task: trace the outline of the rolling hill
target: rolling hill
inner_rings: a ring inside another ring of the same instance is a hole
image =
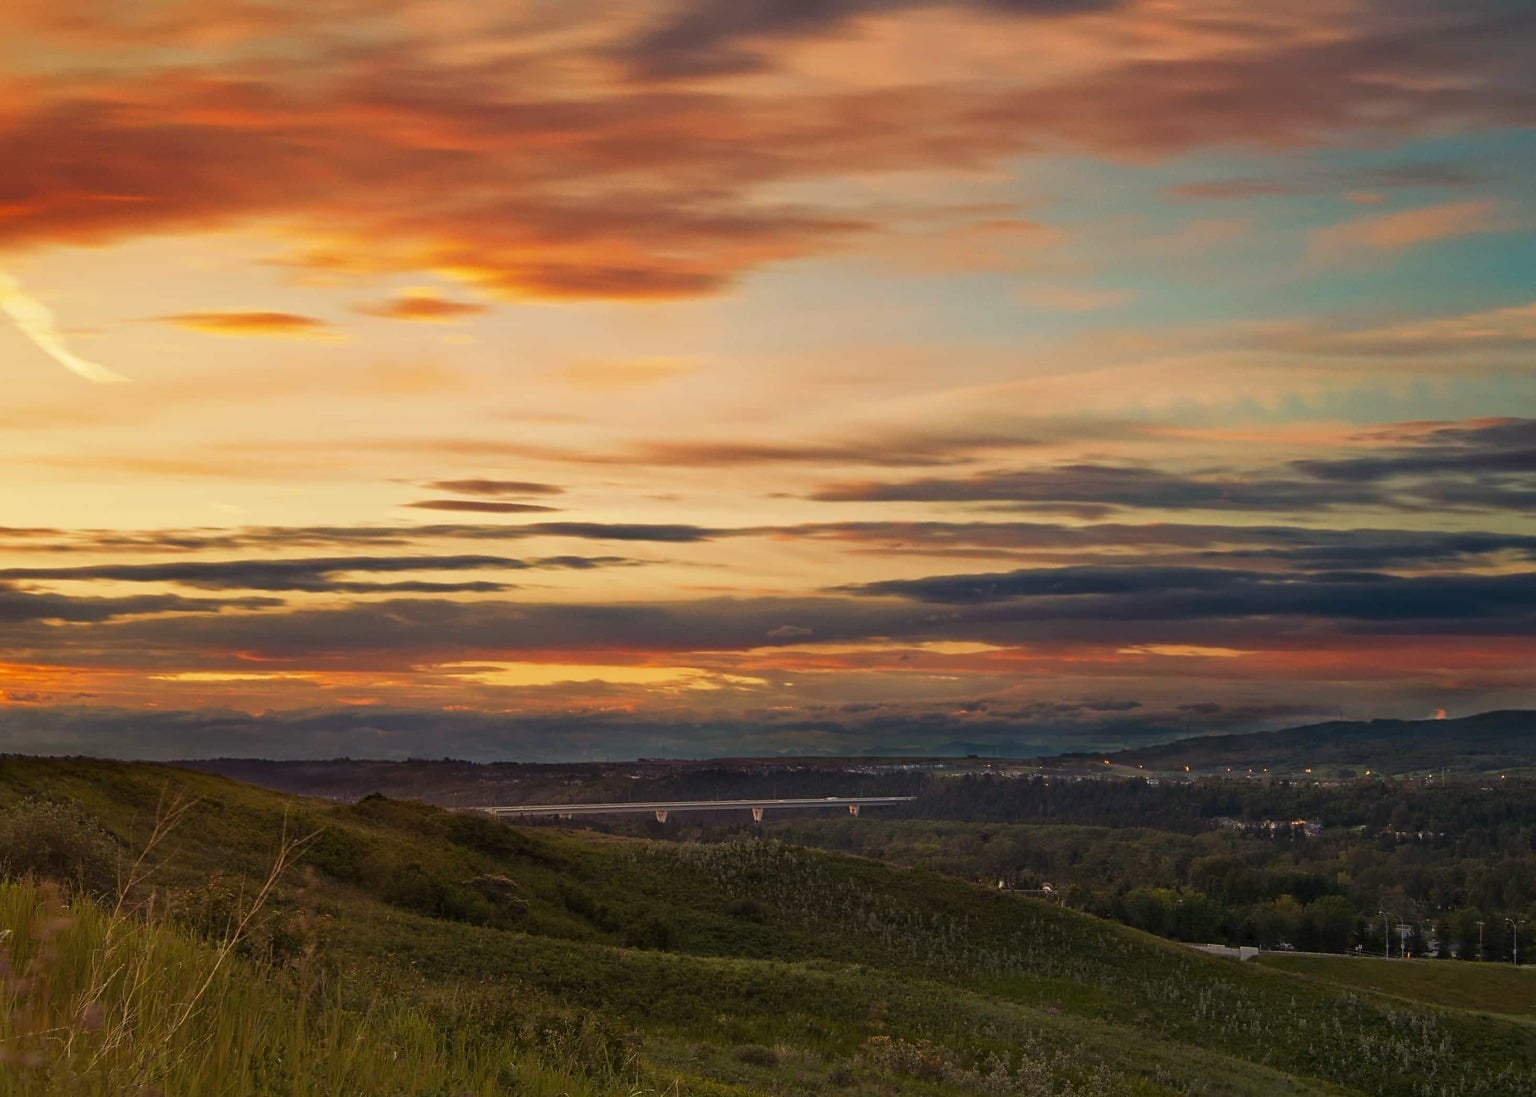
[[[1536,1049],[1527,1022],[1435,1007],[1208,956],[1081,914],[936,875],[760,840],[681,845],[510,826],[417,803],[369,797],[350,805],[303,800],[183,769],[97,761],[0,758],[0,823],[16,834],[49,803],[75,805],[99,824],[125,864],[143,847],[168,803],[190,804],[153,851],[154,875],[139,886],[131,933],[170,935],[194,971],[217,961],[225,991],[283,1020],[240,1027],[230,1063],[270,1063],[264,1048],[280,1037],[323,1065],[382,1025],[396,1053],[440,1062],[436,1084],[405,1074],[391,1093],[653,1093],[720,1095],[843,1093],[1087,1095],[1110,1094],[1525,1094],[1536,1091]],[[287,836],[308,836],[299,866],[283,878],[235,948],[229,936]],[[20,947],[29,900],[0,901],[0,947]],[[290,1072],[248,1078],[230,1093],[295,1092]],[[0,1093],[53,1092],[38,1073],[0,1072]],[[331,1093],[377,1092],[330,1065]],[[0,1029],[0,1051],[19,1040],[15,1007]]]
[[[1292,772],[1350,769],[1362,773],[1368,769],[1385,774],[1445,772],[1456,774],[1485,774],[1536,767],[1536,712],[1506,709],[1457,719],[1336,721],[1269,732],[1198,737],[1104,755],[1117,764],[1167,770],[1189,766],[1196,771],[1240,766]]]

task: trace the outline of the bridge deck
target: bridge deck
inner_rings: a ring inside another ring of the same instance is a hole
[[[913,796],[887,796],[883,797],[844,797],[712,800],[692,801],[595,803],[498,805],[470,807],[463,810],[477,811],[499,817],[534,816],[564,816],[610,814],[649,814],[658,812],[709,811],[742,809],[887,806],[912,801]]]

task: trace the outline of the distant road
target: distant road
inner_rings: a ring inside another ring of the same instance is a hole
[[[581,815],[624,814],[653,814],[662,819],[673,812],[749,809],[757,819],[765,809],[812,808],[842,807],[857,815],[860,808],[886,806],[909,802],[915,798],[911,796],[699,800],[687,801],[549,804],[531,804],[467,807],[462,810],[482,812],[499,818],[539,816],[571,817]]]

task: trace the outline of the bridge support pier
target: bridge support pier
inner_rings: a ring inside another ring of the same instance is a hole
[[[859,816],[859,809],[860,805],[856,804],[849,804],[848,809],[851,816]]]
[[[658,823],[666,823],[668,816],[668,811],[665,809],[657,809],[655,812],[655,817]]]
[[[753,820],[755,823],[761,823],[763,819],[764,809],[762,806],[754,806],[750,808]]]

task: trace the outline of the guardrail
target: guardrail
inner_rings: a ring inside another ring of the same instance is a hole
[[[499,805],[466,807],[460,810],[480,812],[499,818],[543,817],[572,818],[578,816],[612,814],[654,814],[658,821],[665,822],[670,813],[696,811],[725,811],[745,808],[750,810],[755,821],[760,821],[768,808],[783,809],[843,807],[856,817],[862,807],[888,806],[913,801],[913,796],[867,797],[778,798],[688,801]]]

